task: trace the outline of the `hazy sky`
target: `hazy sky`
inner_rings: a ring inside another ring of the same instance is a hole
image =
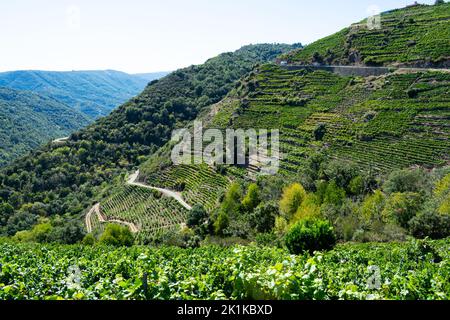
[[[132,73],[171,70],[202,62],[222,52],[232,51],[246,44],[269,42],[301,43],[306,44],[330,34],[366,17],[374,6],[382,11],[411,4],[411,0],[250,0],[56,0],[0,0],[0,71],[25,69],[60,70],[114,69]],[[432,4],[435,0],[422,0],[421,3]]]

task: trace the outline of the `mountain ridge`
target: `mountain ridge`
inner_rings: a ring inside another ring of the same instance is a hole
[[[46,95],[70,106],[74,109],[85,114],[93,120],[93,119],[106,115],[114,108],[142,91],[148,83],[146,79],[131,75],[120,71],[110,70],[62,71],[20,70],[0,73],[0,86],[18,90],[29,90],[42,95]]]

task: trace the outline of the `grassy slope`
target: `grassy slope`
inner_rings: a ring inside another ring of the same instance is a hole
[[[27,91],[21,91],[4,88],[0,88],[0,166],[4,165],[10,161],[26,153],[51,139],[64,137],[88,124],[89,121],[87,117],[56,100]]]
[[[288,54],[283,58],[295,63],[307,64],[313,61],[312,57],[315,52],[319,53],[325,60],[326,64],[346,64],[363,63],[375,65],[393,65],[397,64],[416,65],[441,65],[446,61],[447,68],[450,54],[450,9],[449,3],[436,6],[419,6],[389,11],[382,14],[381,23],[381,29],[368,30],[366,20],[351,26],[335,34],[319,40],[307,46],[303,49]],[[355,60],[349,56],[359,57]]]

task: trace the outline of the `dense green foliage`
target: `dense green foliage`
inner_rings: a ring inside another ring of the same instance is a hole
[[[337,65],[346,64],[391,65],[426,66],[449,66],[450,50],[450,44],[448,40],[450,36],[450,3],[432,6],[420,5],[386,12],[381,15],[380,27],[376,26],[377,20],[365,20],[328,37],[319,40],[307,46],[302,50],[294,51],[281,58],[292,63],[308,64],[312,63],[331,64]]]
[[[221,248],[217,247],[206,247],[195,249],[166,248],[156,249],[142,247],[124,248],[102,247],[17,244],[5,243],[0,244],[0,299],[226,299],[425,299],[450,299],[450,242],[446,240],[437,242],[425,241],[416,241],[400,244],[344,244],[329,252],[294,256],[284,250],[272,248],[242,247]]]
[[[115,224],[108,224],[99,239],[99,243],[112,246],[131,246],[134,242],[134,238],[129,228]],[[86,239],[85,240],[86,243]]]
[[[0,88],[0,167],[38,147],[44,143],[56,138],[66,137],[71,133],[83,127],[89,123],[89,119],[84,115],[64,104],[54,99],[27,91],[21,91],[4,88]]]
[[[285,243],[287,247],[292,254],[300,254],[307,251],[311,252],[330,249],[335,245],[336,241],[332,225],[327,220],[321,220],[305,219],[296,223],[289,231],[286,235]]]
[[[81,71],[61,72],[39,71],[17,71],[0,73],[0,87],[5,87],[20,90],[27,90],[50,97],[67,105],[88,117],[91,121],[99,117],[109,114],[112,109],[138,94],[144,89],[149,81],[139,76],[130,75],[122,72],[108,70],[106,71]]]

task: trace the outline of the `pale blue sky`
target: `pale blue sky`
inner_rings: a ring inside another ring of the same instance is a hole
[[[132,73],[171,70],[202,62],[222,52],[232,51],[246,44],[267,42],[302,43],[306,44],[330,34],[366,17],[371,6],[376,6],[382,11],[411,4],[411,0],[223,0],[40,0],[0,0],[0,71],[25,69],[60,70],[114,69]],[[432,4],[435,0],[422,0],[421,3]]]

